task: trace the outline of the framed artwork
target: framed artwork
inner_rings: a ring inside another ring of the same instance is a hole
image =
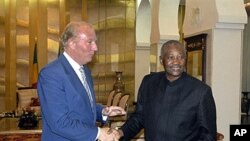
[[[186,72],[192,76],[204,82],[206,81],[206,40],[207,34],[201,34],[190,37],[184,38],[185,43],[186,41],[186,46],[185,46],[187,51],[186,53],[187,57],[186,64]]]

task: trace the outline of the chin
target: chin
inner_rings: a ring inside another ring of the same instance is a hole
[[[175,72],[170,74],[175,77],[180,77],[182,74],[182,72]]]

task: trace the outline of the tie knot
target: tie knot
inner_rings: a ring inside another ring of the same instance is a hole
[[[82,65],[79,70],[81,74],[84,79],[86,78],[84,70],[84,67]]]
[[[84,71],[84,67],[82,65],[79,69],[81,72]]]

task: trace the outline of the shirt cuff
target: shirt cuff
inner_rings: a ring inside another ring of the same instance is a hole
[[[107,121],[108,116],[102,115],[102,117],[103,121]]]
[[[98,133],[97,131],[96,141],[98,139],[100,132],[100,128],[98,126]]]

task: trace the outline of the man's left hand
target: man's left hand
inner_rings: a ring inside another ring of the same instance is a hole
[[[121,115],[125,115],[126,113],[124,109],[118,106],[109,106],[111,107],[106,107],[102,110],[102,114],[105,116],[114,116]]]

